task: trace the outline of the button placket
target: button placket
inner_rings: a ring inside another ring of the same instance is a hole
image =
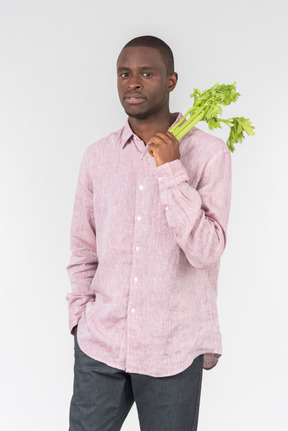
[[[139,329],[137,325],[139,312],[141,316],[141,275],[140,264],[142,257],[143,227],[142,225],[145,221],[146,216],[145,215],[144,201],[146,188],[145,176],[148,174],[147,153],[145,153],[140,162],[137,181],[136,190],[135,212],[135,216],[133,246],[132,263],[129,294],[127,330],[127,351],[126,364],[129,364],[129,358],[135,348],[133,340],[134,341]]]
[[[137,188],[142,192],[144,188],[144,187],[141,183],[140,186]],[[143,219],[142,218],[139,214],[137,217],[137,221],[139,222]],[[138,277],[136,276],[134,276],[134,283],[137,283],[138,281]],[[140,248],[139,246],[135,246],[135,251],[138,252],[139,252]],[[140,198],[141,200],[141,196],[140,194]]]

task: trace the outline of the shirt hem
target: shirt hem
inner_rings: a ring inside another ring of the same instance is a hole
[[[174,366],[170,371],[157,372],[154,370],[143,370],[138,367],[132,366],[126,366],[122,363],[111,361],[105,359],[100,356],[96,355],[91,355],[81,343],[81,338],[77,337],[77,341],[80,348],[85,354],[93,359],[103,363],[108,366],[131,374],[137,374],[144,375],[157,378],[162,377],[167,377],[179,374],[187,369],[199,355],[204,354],[204,362],[203,367],[205,370],[209,370],[213,368],[217,365],[218,361],[221,356],[221,353],[210,351],[213,349],[200,349],[196,351],[187,359],[183,362]],[[208,364],[205,364],[205,354],[209,356],[210,360],[209,360]],[[215,356],[215,361],[211,360]]]

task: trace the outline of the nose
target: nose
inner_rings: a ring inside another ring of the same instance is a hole
[[[128,82],[127,88],[128,87],[130,89],[140,89],[142,86],[139,80],[139,77],[135,76],[137,75],[132,75],[129,81]]]

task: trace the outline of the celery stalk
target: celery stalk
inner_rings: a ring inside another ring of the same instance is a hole
[[[248,135],[254,135],[254,128],[252,125],[250,120],[243,117],[235,117],[228,119],[219,118],[222,114],[222,106],[228,105],[232,102],[236,102],[240,94],[236,92],[236,84],[235,81],[232,85],[228,85],[216,83],[214,86],[209,89],[202,92],[198,89],[194,89],[194,91],[190,96],[194,98],[194,102],[193,105],[181,119],[172,127],[169,130],[178,141],[195,126],[198,122],[203,121],[207,123],[210,130],[217,128],[222,128],[221,123],[224,123],[230,127],[230,133],[226,143],[230,151],[233,152],[235,148],[234,144],[243,142],[244,137],[244,132]]]

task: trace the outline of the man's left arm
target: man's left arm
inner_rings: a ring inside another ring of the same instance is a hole
[[[149,152],[155,159],[157,176],[159,185],[160,201],[164,208],[168,225],[174,232],[177,241],[192,266],[201,269],[211,266],[218,261],[224,250],[226,242],[226,234],[229,215],[231,195],[231,156],[229,150],[219,149],[206,165],[196,189],[190,186],[187,170],[180,160],[178,141],[170,138],[169,133],[156,135],[149,145]]]

